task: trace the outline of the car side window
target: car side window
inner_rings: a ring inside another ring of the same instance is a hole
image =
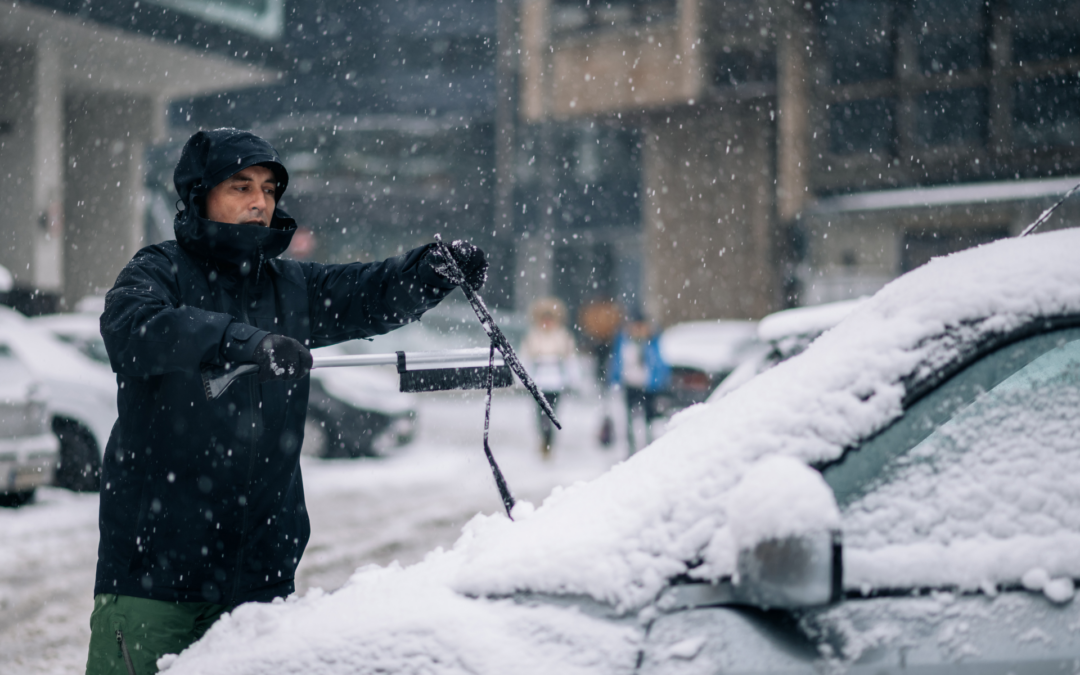
[[[845,546],[864,548],[929,542],[942,544],[979,537],[1007,538],[1027,534],[1036,536],[1080,530],[1080,369],[1080,329],[1065,329],[1025,339],[986,355],[918,401],[890,428],[847,454],[843,461],[823,471],[844,513]]]

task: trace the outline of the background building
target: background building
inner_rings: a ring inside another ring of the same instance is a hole
[[[521,108],[526,121],[583,120],[636,131],[642,139],[642,234],[645,306],[662,323],[711,318],[754,318],[783,306],[851,297],[873,291],[898,274],[939,255],[1016,232],[1076,182],[1065,178],[1080,172],[1080,5],[1062,0],[840,0],[807,2],[747,0],[521,0]],[[1058,218],[1075,220],[1080,213],[1073,204]]]

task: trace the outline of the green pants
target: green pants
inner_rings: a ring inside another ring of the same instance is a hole
[[[151,675],[158,672],[156,662],[162,655],[179,653],[200,638],[229,606],[207,603],[159,601],[113,594],[100,594],[95,597],[95,605],[90,619],[91,635],[86,675]]]

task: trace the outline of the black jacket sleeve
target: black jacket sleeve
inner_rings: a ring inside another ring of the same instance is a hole
[[[383,334],[419,319],[422,314],[436,305],[456,287],[436,273],[425,258],[429,245],[377,263],[355,263],[340,265],[305,264],[310,306],[313,348],[337,343],[347,340]]]
[[[152,246],[140,250],[121,272],[114,286],[106,295],[105,309],[100,321],[100,328],[114,372],[125,375],[140,377],[180,371],[197,372],[203,363],[222,364],[226,361],[247,362],[256,345],[268,333],[234,320],[230,314],[214,312],[184,305],[172,262],[158,247]]]

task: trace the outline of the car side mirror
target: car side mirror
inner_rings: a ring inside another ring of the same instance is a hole
[[[842,553],[839,509],[832,491],[819,472],[797,459],[781,455],[774,455],[761,459],[749,468],[731,494],[728,509],[736,555],[735,572],[732,577],[733,594],[738,601],[760,607],[790,609],[823,605],[839,600],[842,592]]]
[[[842,550],[839,509],[832,491],[818,472],[796,458],[774,455],[760,460],[750,467],[727,498],[728,536],[721,539],[735,555],[733,574],[708,582],[675,583],[667,589],[657,603],[666,611],[719,605],[748,605],[766,609],[795,609],[827,605],[840,600],[843,592]]]
[[[793,609],[820,606],[839,601],[842,593],[842,548],[840,531],[824,530],[814,533],[763,540],[751,547],[739,550],[736,565],[737,573],[732,582],[732,595],[736,601],[764,608]]]

